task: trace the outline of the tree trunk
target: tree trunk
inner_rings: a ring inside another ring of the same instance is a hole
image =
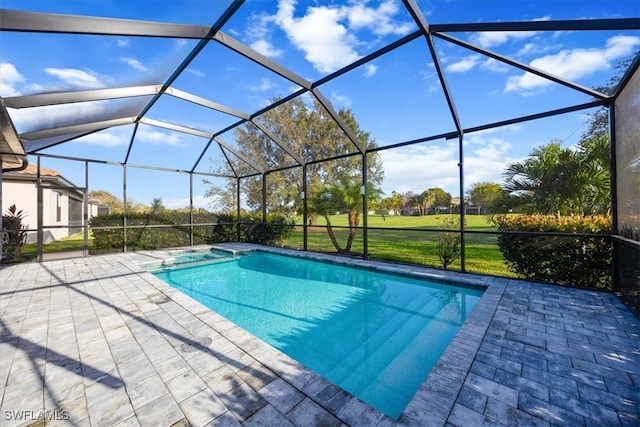
[[[324,217],[326,221],[327,225],[327,231],[329,235],[331,241],[338,253],[344,253],[344,250],[342,249],[337,241],[336,237],[329,218],[327,214]]]
[[[359,217],[357,211],[351,209],[348,214],[349,228],[349,234],[346,247],[344,251],[346,254],[350,254],[352,245],[357,231],[357,227],[359,223]]]

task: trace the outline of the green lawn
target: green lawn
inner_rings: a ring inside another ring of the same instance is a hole
[[[367,219],[369,228],[386,228],[382,230],[368,230],[368,253],[371,258],[438,267],[441,266],[437,251],[438,232],[442,219],[447,215],[411,216],[391,216],[369,215]],[[503,261],[502,255],[496,243],[496,235],[465,233],[465,262],[466,271],[487,274],[515,277],[507,268]],[[313,251],[336,252],[326,230],[324,218],[318,218],[317,227],[308,227],[308,249]],[[483,216],[467,215],[465,230],[470,231],[496,231],[495,227]],[[301,249],[303,245],[303,236],[302,227],[298,227],[286,243],[287,247]],[[362,231],[359,231],[352,247],[352,252],[361,254],[363,250],[363,240]],[[332,226],[348,226],[347,215],[336,215],[331,217]],[[348,233],[348,229],[336,228],[335,232],[339,243],[344,246]],[[460,271],[461,266],[459,260],[448,268]]]
[[[71,236],[43,245],[43,252],[58,252],[79,250],[83,250],[83,233],[78,233]],[[37,244],[24,244],[22,251],[22,255],[24,259],[34,259],[37,255]],[[92,237],[90,232],[89,235],[89,249],[92,245]]]

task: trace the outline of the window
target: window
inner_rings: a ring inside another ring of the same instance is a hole
[[[61,222],[62,212],[62,194],[58,191],[56,194],[56,222]]]

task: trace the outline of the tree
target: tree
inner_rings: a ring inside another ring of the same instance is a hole
[[[338,253],[350,254],[352,245],[357,232],[360,220],[360,216],[363,211],[363,197],[361,193],[361,181],[358,176],[353,176],[346,173],[341,173],[336,178],[330,182],[325,183],[320,191],[315,191],[309,201],[309,209],[325,218],[327,226],[327,231],[331,241]],[[348,216],[349,229],[349,233],[345,247],[341,247],[336,236],[331,221],[331,216],[337,212],[347,212]],[[381,194],[381,190],[376,189],[370,182],[367,186],[367,194],[368,200],[374,200]]]
[[[608,108],[601,108],[591,115],[589,122],[589,129],[583,134],[582,139],[589,139],[596,137],[608,135],[609,127],[609,123]],[[596,87],[595,90],[608,95],[612,95],[620,82],[622,78],[640,52],[635,50],[634,54],[627,57],[619,61],[615,66],[616,73],[609,80],[605,85]]]
[[[166,209],[163,203],[161,198],[153,198],[151,204],[151,211],[156,212],[160,212]]]
[[[123,205],[122,200],[117,197],[111,193],[107,191],[103,190],[93,190],[88,193],[90,198],[99,200],[102,204],[108,206],[111,213],[122,213],[123,209]]]
[[[99,201],[103,204],[109,207],[110,213],[123,213],[123,201],[111,193],[107,191],[103,190],[93,190],[88,193],[89,198],[100,200]],[[131,198],[127,198],[127,212],[145,211],[143,205],[136,204]]]
[[[435,203],[436,197],[435,193],[434,193],[433,189],[429,189],[420,194],[419,201],[420,201],[421,215],[428,215],[429,209],[433,207]]]
[[[581,141],[576,149],[563,148],[560,142],[555,141],[534,149],[527,159],[509,165],[504,173],[506,180],[505,189],[509,191],[514,205],[523,205],[527,211],[548,214],[564,215],[579,214],[589,215],[609,212],[611,207],[608,164],[610,160],[607,148],[609,144],[607,137],[598,137]]]
[[[295,98],[261,115],[258,120],[287,150],[282,148],[253,123],[248,122],[234,129],[235,146],[260,169],[267,171],[283,168],[266,174],[267,208],[268,212],[283,212],[295,209],[301,213],[304,186],[302,168],[294,166],[298,163],[286,150],[306,162],[307,198],[311,199],[316,191],[324,191],[325,185],[335,181],[344,174],[351,176],[362,170],[362,155],[344,156],[359,152],[354,144],[338,126],[316,99],[309,107],[302,98]],[[240,180],[243,201],[250,210],[258,210],[263,206],[262,180],[257,177]],[[228,176],[242,176],[255,175],[258,171],[225,150],[230,162],[214,165],[212,172]],[[208,197],[217,196],[217,200],[222,207],[232,209],[235,205],[235,178],[230,178],[224,186],[216,186],[209,182]],[[341,119],[364,147],[375,148],[375,141],[371,139],[369,133],[361,130],[350,110],[342,109],[337,112]],[[374,188],[378,187],[384,177],[380,155],[371,152],[367,157],[367,178]],[[311,161],[333,158],[333,160],[320,162]],[[315,213],[310,215],[313,222]]]
[[[439,206],[450,207],[452,198],[451,194],[447,192],[441,188],[430,188],[428,191],[432,193],[434,197],[433,206]]]
[[[426,190],[419,194],[412,194],[410,198],[410,204],[413,208],[417,210],[419,216],[428,215],[428,209],[432,206],[435,199],[434,194],[430,190]]]
[[[476,206],[480,206],[483,213],[489,212],[494,203],[500,198],[502,192],[502,188],[500,184],[489,182],[478,182],[473,184],[469,190],[467,190],[467,195],[470,201]]]
[[[398,212],[402,208],[403,204],[402,195],[396,191],[392,191],[391,196],[381,200],[381,208],[385,209],[390,212],[393,211]]]

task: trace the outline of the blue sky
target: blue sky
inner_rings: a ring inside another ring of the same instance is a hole
[[[313,82],[418,29],[400,1],[277,1],[257,0],[245,2],[221,31]],[[0,33],[1,93],[3,97],[58,91],[94,89],[163,83],[194,45],[195,41],[136,37],[6,33]],[[320,91],[338,108],[351,108],[362,129],[369,131],[380,147],[455,130],[425,39],[419,38],[320,87]],[[591,101],[589,96],[436,38],[435,43],[463,128]],[[457,38],[588,87],[604,85],[615,72],[616,62],[640,50],[640,31],[451,33]],[[288,95],[299,88],[294,84],[212,41],[176,81],[173,87],[251,114],[274,97]],[[505,165],[524,158],[533,148],[556,139],[572,147],[586,129],[589,110],[465,135],[465,188],[478,181],[500,182]],[[637,0],[565,1],[420,1],[416,1],[431,24],[640,17],[640,4]],[[229,1],[50,1],[4,0],[2,8],[34,11],[162,21],[210,26],[227,6]],[[459,196],[457,140],[439,140],[381,152],[385,170],[384,191],[418,192],[437,186]],[[10,111],[19,132],[36,131],[44,127],[68,125],[135,115],[150,97],[135,98]],[[135,164],[191,169],[207,139],[141,124],[129,160]],[[141,204],[160,196],[168,207],[182,207],[188,203],[188,178],[175,174],[128,168],[128,196]],[[42,152],[69,156],[124,161],[133,126],[118,126]],[[213,133],[237,121],[234,117],[197,106],[173,97],[165,97],[152,107],[148,117]],[[114,167],[90,165],[89,187],[121,194],[122,170]],[[84,165],[45,158],[42,165],[60,170],[78,185],[84,185]],[[195,204],[206,207],[205,186],[197,176],[194,180]],[[221,154],[212,148],[195,170],[206,172]],[[231,132],[222,139],[234,145]]]

